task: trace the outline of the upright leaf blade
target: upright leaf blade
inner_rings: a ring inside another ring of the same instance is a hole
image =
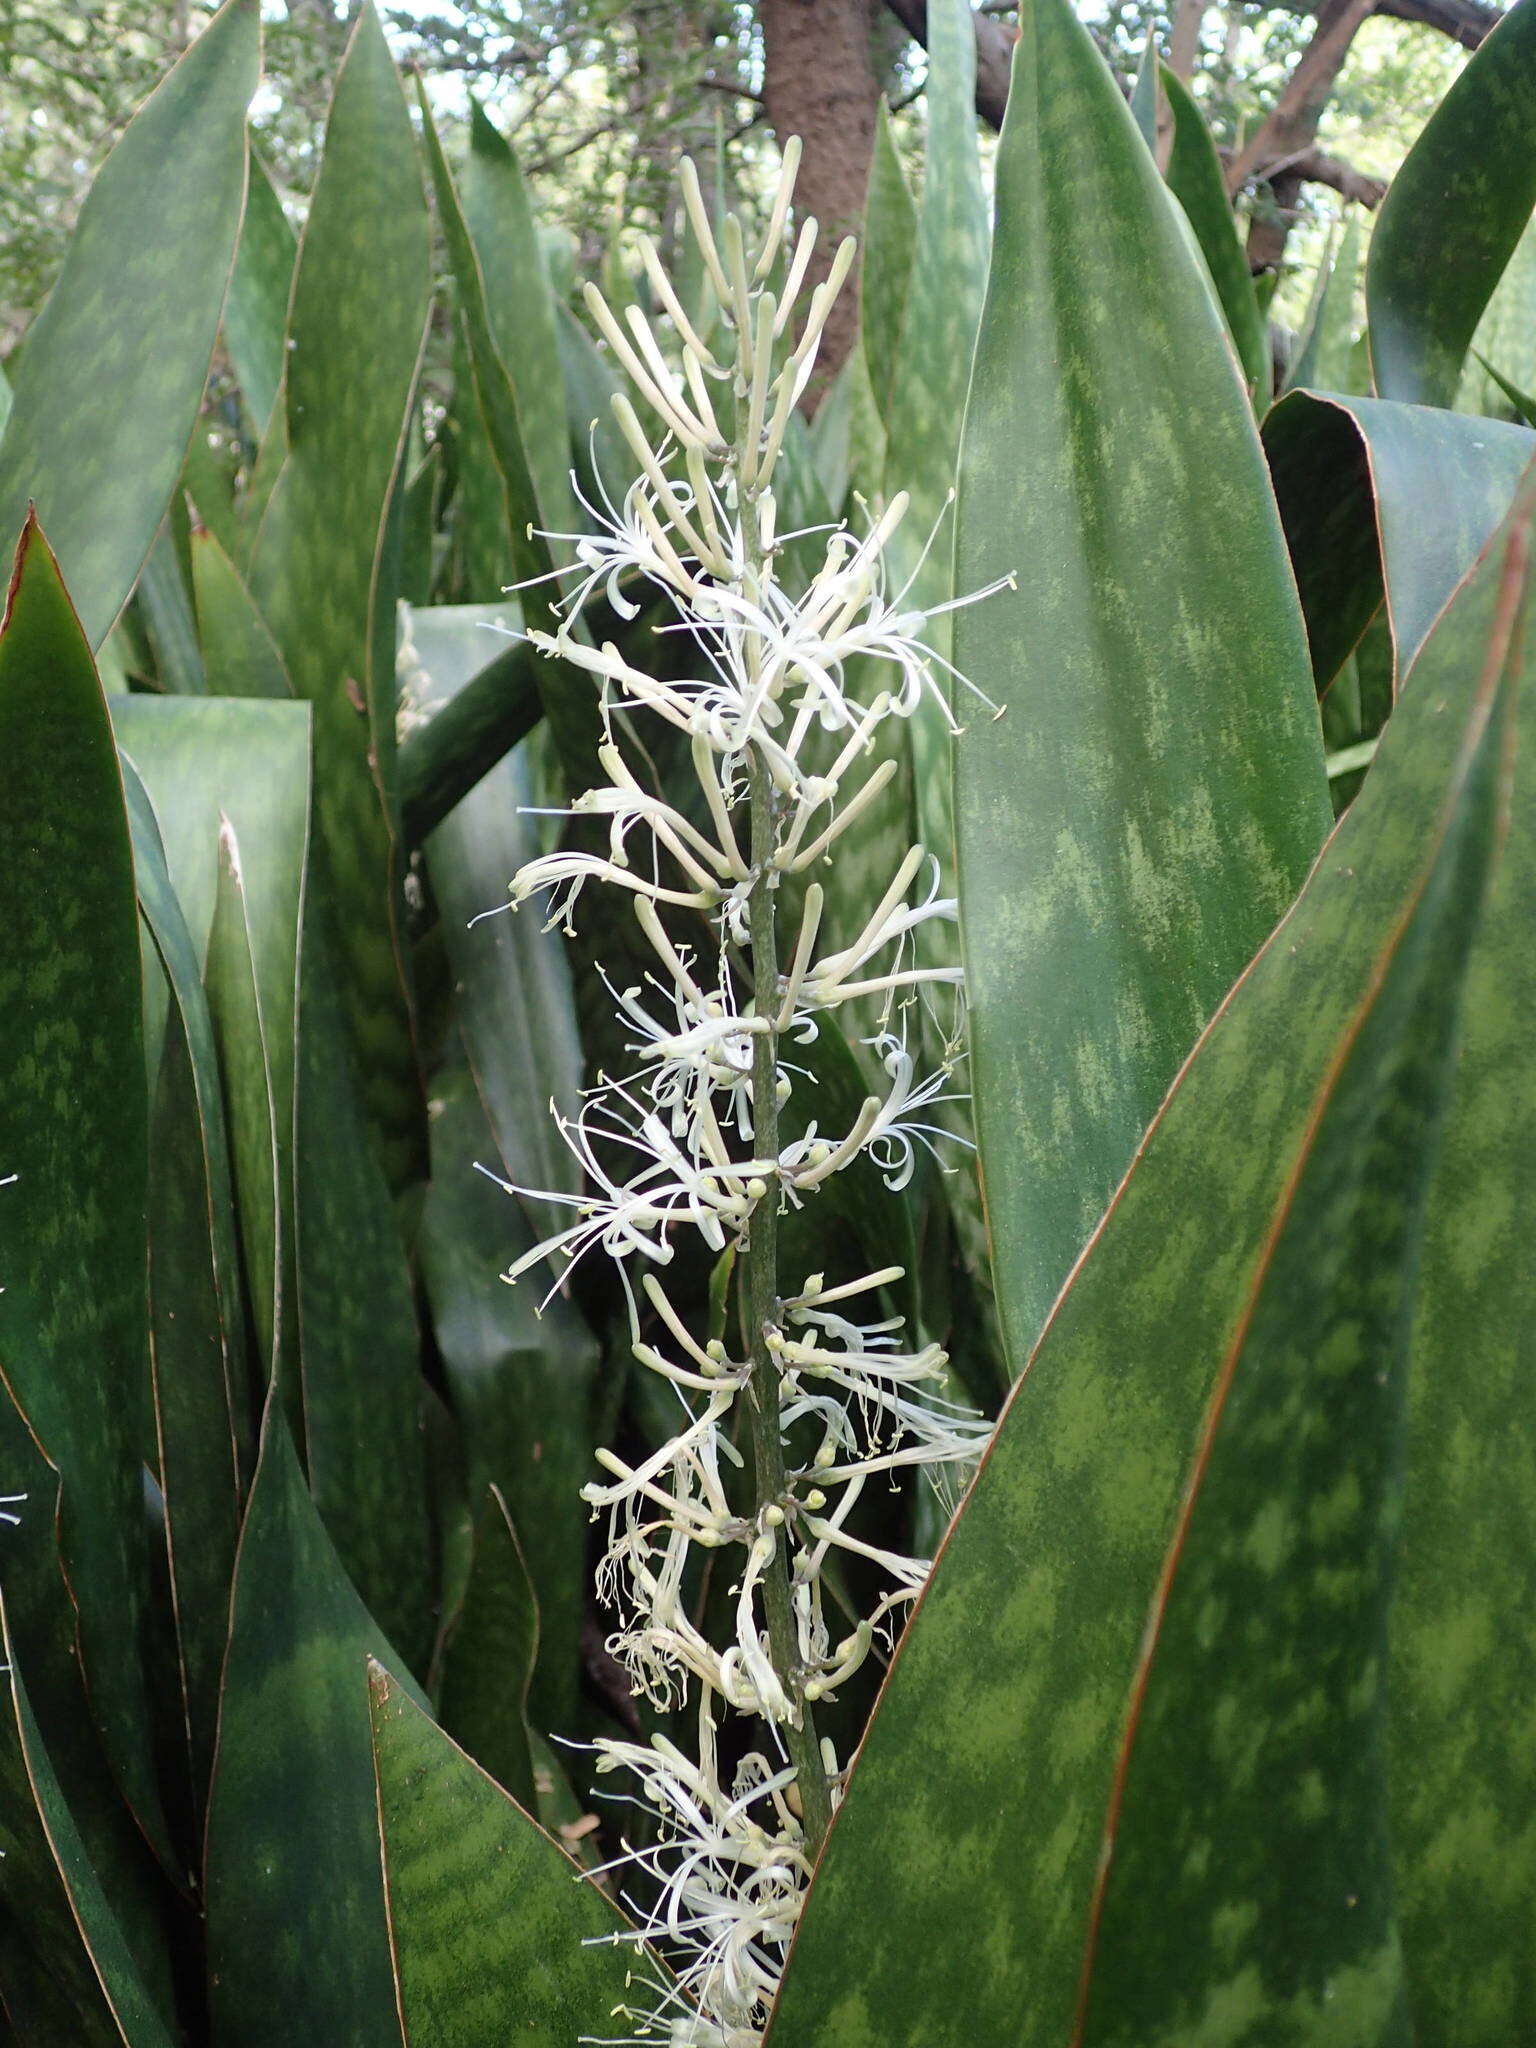
[[[514,2040],[554,2048],[615,2025],[615,2017],[645,1998],[631,1983],[633,1952],[602,1940],[622,1933],[624,1923],[595,1885],[577,1882],[580,1872],[564,1852],[375,1666],[372,1685],[372,1717],[380,1835],[390,1906],[390,1928],[406,2048],[482,2048],[490,2041]]]
[[[1516,0],[1461,71],[1393,179],[1372,235],[1366,280],[1369,345],[1376,392],[1384,399],[1447,407],[1453,403],[1465,355],[1484,310],[1536,206],[1536,155],[1529,143],[1536,99],[1536,3]]]
[[[1267,323],[1261,312],[1212,135],[1185,83],[1165,65],[1161,82],[1172,114],[1171,148],[1165,175],[1170,189],[1186,213],[1206,260],[1250,393],[1261,410],[1267,404],[1271,383],[1271,360]]]
[[[170,501],[198,413],[238,235],[246,173],[245,112],[259,78],[258,0],[228,0],[127,126],[86,199],[58,283],[28,334],[0,455],[0,547],[10,547],[31,500],[51,536],[88,638],[99,647],[132,590]]]
[[[148,1438],[145,1225],[148,1113],[141,1021],[140,964],[131,843],[112,729],[82,626],[35,520],[27,520],[0,633],[0,843],[13,902],[0,949],[0,1158],[17,1181],[0,1204],[0,1368],[63,1483],[61,1551],[79,1612],[79,1647],[110,1762],[137,1817],[163,1854],[169,1854],[150,1752],[140,1638],[147,1586],[139,1461]]]
[[[296,239],[267,168],[253,152],[243,221],[223,319],[224,335],[230,358],[258,438],[265,433],[284,374],[284,341],[296,253]]]
[[[378,17],[369,3],[361,11],[340,71],[294,282],[285,385],[287,456],[263,521],[250,572],[251,590],[277,642],[296,692],[314,704],[316,881],[330,905],[340,948],[342,1003],[374,1134],[391,1175],[401,1175],[422,1148],[422,1106],[398,930],[402,913],[395,854],[394,695],[394,599],[386,532],[426,323],[430,282],[428,217],[409,116]]]
[[[998,161],[998,239],[967,418],[957,518],[957,579],[964,590],[1013,574],[1019,586],[956,614],[956,665],[1002,709],[995,719],[958,689],[957,807],[961,900],[978,1138],[1006,1342],[1015,1371],[1177,1067],[1224,990],[1291,898],[1324,833],[1330,812],[1302,625],[1252,417],[1212,304],[1125,104],[1090,39],[1061,0],[1037,0],[1025,23]]]
[[[1493,855],[1511,701],[1510,623],[1469,650],[1464,625],[1484,620],[1475,595],[1447,615],[1440,688],[1404,696],[1362,794],[1340,824],[1292,911],[1228,998],[1180,1076],[1021,1379],[899,1652],[808,1903],[770,2039],[779,2048],[805,2041],[1047,2044],[1264,2039],[1271,2016],[1296,2040],[1328,2040],[1331,1962],[1341,2041],[1403,2040],[1382,1877],[1380,1586],[1360,1566],[1392,1518],[1415,1208],[1432,1154],[1424,1134],[1453,1084],[1445,1033]],[[1186,1726],[1207,1736],[1196,1771],[1174,1753]],[[1157,1627],[1176,1616],[1182,1650],[1162,1657]],[[1481,575],[1502,582],[1506,548]]]
[[[860,338],[871,389],[882,418],[888,417],[893,399],[896,364],[905,323],[917,238],[917,211],[896,144],[886,101],[882,98],[878,108],[874,151],[870,169],[860,274]]]
[[[347,1580],[308,1494],[278,1400],[267,1407],[260,1460],[240,1544],[207,1841],[207,1910],[211,1998],[217,2038],[235,2048],[281,2039],[387,2045],[399,2036],[378,1861],[366,1680],[366,1659],[376,1656],[403,1677],[403,1668]]]

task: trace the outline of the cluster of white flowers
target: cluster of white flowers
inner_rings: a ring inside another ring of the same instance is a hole
[[[881,1300],[904,1274],[894,1265],[842,1284],[778,1271],[777,1218],[864,1154],[898,1191],[929,1144],[956,1054],[920,1077],[907,1020],[958,968],[923,966],[913,941],[920,926],[957,915],[923,847],[907,849],[849,943],[823,950],[824,872],[896,770],[891,759],[870,767],[884,723],[909,717],[929,695],[951,721],[947,685],[923,639],[929,617],[886,588],[883,552],[908,509],[898,495],[860,538],[841,526],[825,534],[821,565],[794,597],[781,581],[773,477],[854,245],[845,241],[794,326],[818,225],[789,229],[798,146],[790,144],[762,246],[750,256],[736,217],[715,238],[691,164],[682,168],[685,205],[732,345],[718,357],[697,333],[649,243],[641,249],[668,344],[637,305],[620,321],[589,285],[591,315],[660,429],[654,446],[629,398],[613,406],[639,470],[621,505],[596,514],[597,536],[559,536],[575,553],[556,631],[530,634],[538,648],[596,677],[603,712],[602,783],[570,810],[607,828],[530,863],[512,881],[513,903],[542,896],[552,924],[568,925],[588,882],[630,892],[649,983],[612,990],[635,1063],[627,1077],[600,1082],[562,1129],[586,1181],[580,1196],[519,1189],[574,1211],[571,1223],[516,1263],[510,1279],[554,1256],[560,1275],[595,1246],[619,1263],[637,1360],[666,1383],[679,1404],[676,1435],[639,1464],[605,1450],[586,1497],[611,1523],[600,1588],[619,1619],[611,1644],[637,1692],[662,1710],[695,1704],[699,1751],[690,1759],[669,1741],[599,1743],[599,1770],[627,1773],[648,1823],[617,1863],[646,1873],[640,1934],[661,1958],[648,2011],[623,2009],[637,2039],[748,2048],[759,2040],[812,1867],[841,1788],[840,1764],[813,1715],[892,1633],[928,1566],[860,1538],[854,1512],[872,1478],[910,1466],[958,1469],[978,1455],[987,1425],[942,1395],[947,1360],[936,1344],[902,1349],[902,1323]],[[883,1078],[846,1129],[778,1133],[795,1070],[783,1049],[812,1041],[849,1002],[880,1012],[866,1065]],[[717,1253],[736,1249],[745,1353],[692,1333],[661,1280],[684,1228]],[[582,612],[595,593],[629,620],[636,583],[664,593],[687,640],[686,674],[655,677],[585,631]],[[687,737],[701,801],[685,815],[631,765],[619,714],[653,714]],[[684,1604],[696,1552],[735,1553],[733,1638],[713,1643]],[[852,1629],[829,1625],[822,1570],[834,1551],[879,1568],[888,1588]],[[716,1734],[724,1710],[759,1719],[775,1756],[752,1752],[722,1785]]]

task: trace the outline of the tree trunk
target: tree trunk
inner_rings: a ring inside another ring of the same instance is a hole
[[[814,214],[821,226],[810,274],[812,283],[824,277],[840,239],[860,231],[873,149],[879,91],[871,45],[872,0],[758,0],[764,51],[764,96],[768,114],[782,146],[790,135],[800,135],[803,151],[797,189],[797,210]],[[825,330],[818,369],[806,397],[811,409],[851,349],[858,331],[857,269],[843,289]]]

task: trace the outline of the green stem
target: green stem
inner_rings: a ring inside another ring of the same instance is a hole
[[[772,1184],[752,1215],[744,1265],[752,1373],[748,1393],[759,1510],[785,1503],[786,1483],[780,1417],[780,1368],[767,1340],[779,1317],[777,1257],[778,1187]],[[810,1705],[804,1696],[783,1526],[775,1532],[775,1551],[764,1577],[764,1603],[771,1659],[786,1692],[798,1709],[798,1722],[786,1730],[787,1745],[796,1770],[807,1846],[812,1856],[818,1854],[831,1819],[830,1792]],[[772,855],[776,843],[771,776],[755,753],[750,761],[751,862],[755,876],[749,900],[749,930],[758,1015],[771,1018],[778,978]],[[753,1129],[755,1156],[770,1161],[779,1155],[777,1033],[770,1028],[753,1040]]]

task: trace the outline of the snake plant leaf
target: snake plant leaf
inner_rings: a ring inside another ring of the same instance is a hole
[[[918,229],[918,213],[896,143],[886,102],[882,96],[877,112],[877,126],[869,177],[861,255],[860,296],[860,339],[873,397],[882,417],[888,420],[893,399],[896,363],[906,318]]]
[[[566,2048],[576,2038],[624,2031],[622,2015],[646,1996],[629,1982],[636,1965],[630,1943],[620,1941],[626,1924],[595,1884],[578,1882],[579,1869],[558,1845],[375,1665],[371,1698],[379,1825],[405,2048],[485,2048],[486,2042],[515,2040],[532,2048]]]
[[[223,544],[211,529],[195,533],[192,540],[193,587],[198,631],[210,691],[219,696],[285,698],[293,694],[283,658],[244,581]]]
[[[245,112],[260,71],[258,0],[228,0],[130,121],[87,196],[58,281],[31,328],[14,383],[13,407],[0,452],[0,545],[11,546],[31,500],[52,540],[89,642],[99,647],[134,587],[171,498],[198,413],[238,236],[246,174]]]
[[[424,1114],[398,930],[402,912],[395,846],[394,685],[395,590],[388,530],[427,319],[430,284],[429,224],[410,118],[377,15],[370,3],[361,9],[340,69],[298,261],[289,320],[284,394],[288,453],[263,519],[250,570],[251,592],[271,629],[297,693],[314,704],[316,888],[323,892],[337,934],[343,1010],[374,1135],[393,1181],[407,1173],[424,1147]]]
[[[253,1461],[249,1364],[227,1128],[214,1032],[197,953],[174,891],[153,806],[131,759],[122,757],[139,904],[172,996],[151,1119],[150,1226],[151,1383],[184,1715],[194,1796],[200,1814],[211,1764],[218,1689],[226,1637],[225,1621],[241,1504]]]
[[[1267,323],[1261,312],[1213,138],[1186,84],[1165,65],[1161,81],[1172,116],[1171,147],[1164,177],[1187,216],[1206,261],[1251,396],[1260,411],[1267,405],[1271,388],[1272,366]]]
[[[150,1751],[140,1632],[148,1587],[139,1460],[148,1437],[145,1236],[149,1120],[141,1023],[141,977],[131,842],[111,725],[82,624],[72,608],[54,557],[29,514],[0,628],[0,863],[15,894],[0,950],[0,1158],[16,1181],[0,1198],[0,1369],[63,1483],[60,1550],[78,1609],[79,1649],[109,1760],[134,1813],[161,1855],[171,1858]]]
[[[233,370],[259,443],[271,418],[284,371],[284,343],[296,255],[296,239],[270,174],[260,157],[253,151],[240,238],[223,315],[223,333]]]
[[[1398,677],[1407,671],[1442,608],[1510,506],[1521,476],[1536,452],[1536,437],[1526,428],[1389,401],[1295,392],[1276,404],[1264,422],[1264,442],[1307,623],[1316,686],[1326,691],[1385,596]]]
[[[369,1610],[413,1669],[424,1668],[433,1638],[431,1549],[418,1336],[411,1273],[389,1189],[372,1150],[335,992],[337,950],[321,904],[307,907],[302,945],[294,1174],[299,1357],[302,1361],[304,1443],[312,1492],[337,1552]]]
[[[6,1617],[0,1616],[6,1656],[0,1710],[0,1899],[5,1909],[0,1918],[0,1993],[13,2020],[29,2041],[78,2044],[89,2048],[171,2048],[171,2033],[140,1977],[122,1929],[88,1857],[34,1717]]]
[[[938,533],[952,500],[971,360],[987,284],[989,248],[988,212],[981,176],[975,108],[975,34],[968,0],[934,0],[928,11],[927,157],[901,338],[892,374],[891,408],[887,416],[886,498],[906,490],[911,504],[886,553],[893,588],[911,582],[910,603],[923,608],[946,601],[954,589],[948,531]],[[909,725],[917,835],[947,868],[954,840],[949,731],[938,705],[925,701]],[[949,653],[948,616],[932,621],[928,637],[939,654]],[[900,845],[874,895],[907,849]]]
[[[1304,388],[1344,392],[1350,390],[1350,358],[1353,345],[1354,305],[1358,280],[1360,229],[1358,214],[1352,210],[1336,248],[1330,252],[1322,267],[1300,346],[1285,376],[1285,390]]]
[[[1536,1070],[1529,1028],[1536,983],[1530,936],[1536,914],[1536,842],[1531,783],[1536,771],[1536,639],[1527,607],[1518,756],[1507,842],[1469,970],[1464,1040],[1426,1227],[1420,1309],[1414,1330],[1407,1451],[1407,1500],[1392,1626],[1391,1830],[1398,1847],[1398,1904],[1420,2048],[1495,2048],[1536,2034],[1536,1958],[1525,1935],[1536,1915],[1536,1834],[1530,1825],[1536,1773],[1536,1646],[1519,1616],[1530,1614],[1536,1540],[1536,1422],[1530,1397],[1536,1282],[1525,1223],[1536,1195]],[[1480,574],[1474,611],[1459,598],[1409,674],[1404,702],[1446,696],[1448,654],[1472,659],[1450,636],[1491,630],[1500,593]],[[1524,512],[1536,514],[1536,471],[1522,490]]]
[[[1501,371],[1474,350],[1477,360],[1525,424],[1536,429],[1536,397],[1521,390],[1503,375]]]
[[[297,1337],[296,1215],[293,1195],[299,939],[309,857],[311,710],[305,703],[134,697],[114,700],[114,728],[149,791],[161,829],[171,879],[200,964],[207,962],[217,892],[222,821],[227,820],[241,855],[242,883],[262,1029],[259,1042],[245,1043],[238,1034],[255,1016],[249,1004],[218,1017],[227,1060],[236,1062],[243,1079],[230,1111],[246,1119],[247,1136],[262,1124],[269,1091],[279,1157],[279,1204],[274,1211],[265,1193],[264,1148],[246,1149],[243,1168],[262,1177],[239,1208],[247,1266],[281,1278],[281,1288],[252,1298],[260,1346],[269,1368],[274,1336]],[[158,1072],[159,1031],[151,1018],[152,1059]],[[241,1179],[242,1160],[236,1148],[236,1178]]]
[[[968,412],[957,508],[957,584],[968,591],[1015,573],[1020,586],[956,613],[955,662],[1001,715],[955,691],[966,732],[955,751],[959,865],[977,1130],[1005,1339],[1014,1373],[1175,1072],[1226,988],[1292,898],[1331,815],[1302,622],[1252,416],[1211,298],[1117,87],[1065,0],[1038,0],[1025,21],[999,154],[997,244]]]
[[[439,138],[422,82],[417,81],[423,129],[440,220],[453,269],[479,410],[501,476],[506,504],[511,579],[520,582],[547,577],[555,564],[548,543],[537,530],[543,524],[515,386],[496,341],[484,272]],[[571,790],[579,793],[601,777],[596,755],[601,729],[597,696],[590,680],[557,661],[540,661],[537,674],[549,730]],[[554,627],[555,615],[547,610],[555,589],[546,582],[525,593],[530,621]]]
[[[570,486],[571,446],[564,408],[550,401],[562,388],[562,370],[553,297],[529,194],[515,152],[476,100],[470,100],[470,146],[463,173],[463,212],[484,280],[487,311],[496,347],[512,383],[521,435],[541,528],[547,533],[575,532],[577,513]]]
[[[622,387],[607,358],[601,354],[588,331],[568,305],[556,303],[556,329],[564,383],[569,441],[576,478],[582,495],[590,505],[607,501],[619,506],[638,471],[634,456],[613,418],[610,399]]]
[[[456,992],[456,1020],[494,1132],[496,1148],[508,1178],[520,1187],[575,1193],[580,1173],[549,1112],[552,1101],[567,1116],[576,1111],[581,1083],[581,1043],[564,941],[539,918],[506,908],[509,878],[540,851],[535,825],[521,810],[536,802],[526,759],[509,753],[475,785],[427,838],[426,858]],[[518,621],[517,607],[424,608],[410,615],[410,644],[414,658],[406,679],[412,705],[430,719],[453,711],[483,655]],[[556,1205],[528,1203],[541,1235],[558,1227]]]
[[[592,1471],[592,1402],[598,1367],[597,1344],[570,1300],[558,1294],[538,1313],[545,1284],[536,1273],[510,1288],[499,1275],[536,1240],[513,1200],[477,1167],[496,1163],[495,1142],[469,1073],[462,1070],[441,1082],[432,1127],[432,1179],[423,1208],[417,1247],[452,1406],[461,1426],[472,1501],[479,1504],[493,1487],[505,1501],[523,1547],[541,1619],[539,1648],[528,1713],[538,1731],[568,1731],[575,1717],[589,1517],[579,1493]]]
[[[528,1565],[502,1494],[492,1485],[476,1519],[473,1560],[463,1602],[445,1634],[437,1715],[445,1731],[528,1812],[536,1811],[535,1779],[528,1715],[530,1691],[538,1654],[539,1612]]]
[[[1461,630],[1484,615],[1475,586],[1442,624],[1449,654],[1433,688],[1403,696],[1362,793],[1333,834],[1295,905],[1228,997],[1180,1075],[1051,1319],[945,1544],[892,1669],[805,1910],[770,2042],[1039,2044],[1286,2040],[1388,2044],[1407,2040],[1388,1860],[1384,1614],[1401,1499],[1405,1348],[1435,1131],[1455,1082],[1450,1030],[1495,853],[1510,752],[1516,618],[1505,600],[1491,638]],[[1514,537],[1479,572],[1507,594]]]
[[[239,837],[227,818],[221,818],[218,840],[218,881],[207,951],[206,982],[228,1108],[228,1130],[253,1317],[256,1329],[263,1385],[276,1374],[285,1348],[294,1356],[294,1298],[284,1284],[285,1265],[292,1256],[286,1245],[288,1226],[275,1075],[280,1063],[277,1038],[265,1014]]]
[[[1159,73],[1163,68],[1159,57],[1155,36],[1149,33],[1144,44],[1130,95],[1131,109],[1149,152],[1156,152],[1160,97]]]
[[[378,1856],[366,1670],[369,1656],[382,1660],[414,1699],[420,1697],[342,1568],[304,1482],[279,1398],[268,1399],[259,1462],[240,1542],[207,1837],[206,1879],[210,1992],[216,2039],[235,2048],[277,2040],[385,2044],[399,2040]]]
[[[157,683],[163,691],[173,694],[205,694],[208,685],[189,593],[168,521],[162,525],[139,578],[136,595],[146,633],[154,657]]]
[[[515,640],[475,670],[461,688],[437,710],[427,724],[411,732],[402,743],[400,758],[402,826],[405,843],[415,848],[538,723],[543,714],[534,671],[539,656],[524,642]],[[458,607],[433,607],[442,613]]]
[[[1382,399],[1449,408],[1478,322],[1536,207],[1536,153],[1530,148],[1532,109],[1536,102],[1536,0],[1517,0],[1473,54],[1431,117],[1392,181],[1372,233],[1366,277],[1369,346],[1375,389]]]

